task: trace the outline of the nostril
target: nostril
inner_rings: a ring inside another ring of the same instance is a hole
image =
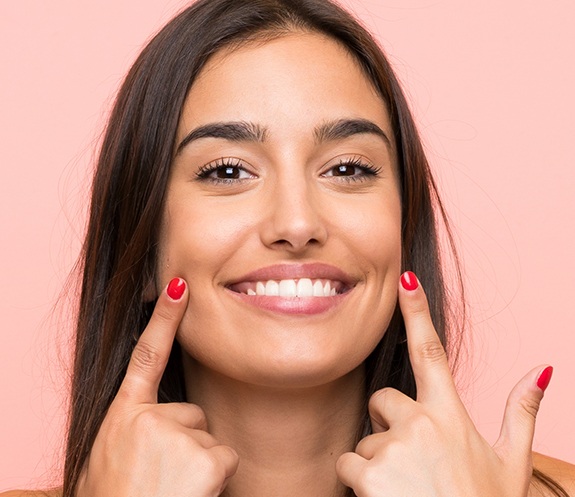
[[[267,246],[292,252],[297,252],[322,245],[327,241],[328,235],[326,226],[315,216],[308,219],[298,215],[297,211],[292,213],[289,209],[282,209],[281,212],[272,212],[270,216],[262,223],[260,235],[263,243]]]
[[[274,245],[283,247],[293,249],[299,250],[311,245],[315,246],[321,244],[316,238],[312,238],[308,240],[300,243],[299,244],[297,239],[292,240],[280,239],[273,242]]]

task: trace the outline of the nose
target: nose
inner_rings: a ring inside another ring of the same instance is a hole
[[[294,181],[278,182],[269,193],[268,212],[261,230],[261,237],[263,244],[271,248],[284,250],[292,253],[300,253],[313,247],[323,245],[327,238],[327,228],[325,222],[324,214],[321,209],[320,195],[303,176]]]

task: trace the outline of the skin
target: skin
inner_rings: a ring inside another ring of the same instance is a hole
[[[305,481],[313,496],[339,488],[333,469],[338,454],[352,446],[360,414],[363,362],[382,336],[394,310],[400,266],[401,208],[394,146],[376,133],[360,133],[338,140],[318,140],[316,130],[328,122],[360,118],[375,124],[389,137],[393,135],[384,104],[349,56],[338,46],[316,36],[294,36],[218,55],[209,63],[189,93],[180,125],[179,142],[194,129],[215,122],[249,122],[265,130],[265,139],[234,141],[208,137],[191,142],[176,156],[169,184],[163,231],[158,279],[163,285],[176,274],[188,280],[190,300],[177,337],[185,353],[185,370],[193,379],[188,389],[188,399],[205,409],[211,432],[220,441],[239,450],[242,466],[227,489],[235,495],[262,492],[252,487],[257,469],[274,464],[268,471],[275,488],[265,487],[269,495],[293,495],[295,482]],[[239,302],[226,288],[226,284],[262,267],[320,262],[330,264],[350,275],[355,285],[338,307],[317,315],[283,315]],[[223,157],[240,158],[246,178],[228,184],[196,179],[199,169]],[[334,166],[352,158],[379,169],[378,176],[368,176],[359,169],[351,178],[334,176]],[[309,68],[314,66],[314,78],[309,78]]]
[[[359,133],[341,140],[317,140],[314,131],[329,121],[360,118],[376,124],[389,137],[393,136],[385,106],[351,59],[338,46],[316,37],[293,36],[263,45],[219,54],[209,63],[191,89],[180,125],[178,143],[191,131],[209,123],[248,122],[266,131],[262,141],[203,138],[191,142],[176,156],[169,184],[157,281],[163,286],[171,277],[180,276],[188,281],[191,298],[177,338],[190,358],[186,364],[194,378],[205,377],[211,386],[214,374],[241,382],[274,388],[315,387],[336,380],[358,367],[378,342],[391,317],[396,298],[395,288],[400,266],[401,208],[394,146],[375,133]],[[228,283],[262,267],[318,262],[330,264],[349,274],[355,286],[338,310],[315,316],[281,315],[241,303],[225,288]],[[196,177],[201,168],[227,156],[245,170],[242,179],[224,184]],[[354,159],[381,169],[377,177],[368,176],[358,169],[352,177],[330,176],[341,161]],[[314,78],[309,78],[309,68],[314,67]]]
[[[444,352],[432,324],[423,287],[407,290],[400,283],[400,204],[395,148],[378,133],[365,132],[319,141],[315,129],[332,120],[359,119],[373,123],[388,136],[393,136],[384,104],[356,64],[338,44],[319,35],[299,33],[217,54],[208,64],[188,95],[179,129],[178,143],[200,126],[215,122],[251,122],[265,130],[264,139],[234,140],[210,137],[190,141],[177,152],[168,188],[157,274],[158,300],[154,314],[135,349],[125,378],[101,428],[78,487],[78,497],[192,495],[196,497],[212,496],[307,495],[316,497],[342,495],[348,485],[361,497],[484,495],[511,497],[546,495],[528,488],[532,461],[531,447],[536,413],[544,392],[536,384],[544,365],[530,371],[511,392],[499,441],[492,447],[477,433],[456,392]],[[338,267],[352,278],[352,289],[327,311],[313,314],[286,314],[250,304],[230,292],[229,284],[262,267],[320,262]],[[397,299],[406,322],[409,352],[419,390],[415,401],[392,389],[379,390],[370,400],[369,407],[374,433],[355,446],[354,439],[362,408],[363,362],[385,331]],[[174,338],[182,345],[189,403],[157,405],[157,390]],[[536,463],[574,492],[575,467],[536,454]],[[233,172],[241,177],[225,182],[212,181],[223,169],[199,180],[198,172],[222,157],[234,157]],[[352,157],[378,169],[378,175],[366,175],[360,167],[353,170],[353,180],[334,176],[334,166]],[[164,288],[175,277],[186,288],[180,298],[171,298]]]

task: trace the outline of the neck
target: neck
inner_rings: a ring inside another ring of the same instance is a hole
[[[364,373],[361,367],[327,385],[304,388],[273,388],[256,386],[235,381],[203,368],[196,363],[188,363],[185,368],[188,378],[193,377],[193,383],[189,381],[187,390],[188,400],[202,407],[206,414],[210,433],[221,443],[233,447],[239,454],[240,464],[236,475],[230,479],[224,495],[228,497],[291,496],[333,497],[345,495],[345,487],[338,481],[335,471],[336,460],[343,452],[354,450],[364,409]]]

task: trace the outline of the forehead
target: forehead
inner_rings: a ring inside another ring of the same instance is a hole
[[[322,34],[297,32],[284,35],[268,40],[258,40],[222,50],[214,55],[205,66],[192,86],[184,106],[180,129],[180,136],[192,127],[208,122],[238,120],[254,122],[278,132],[300,132],[317,126],[318,122],[346,118],[362,118],[375,122],[392,136],[386,104],[353,56],[338,42]]]

